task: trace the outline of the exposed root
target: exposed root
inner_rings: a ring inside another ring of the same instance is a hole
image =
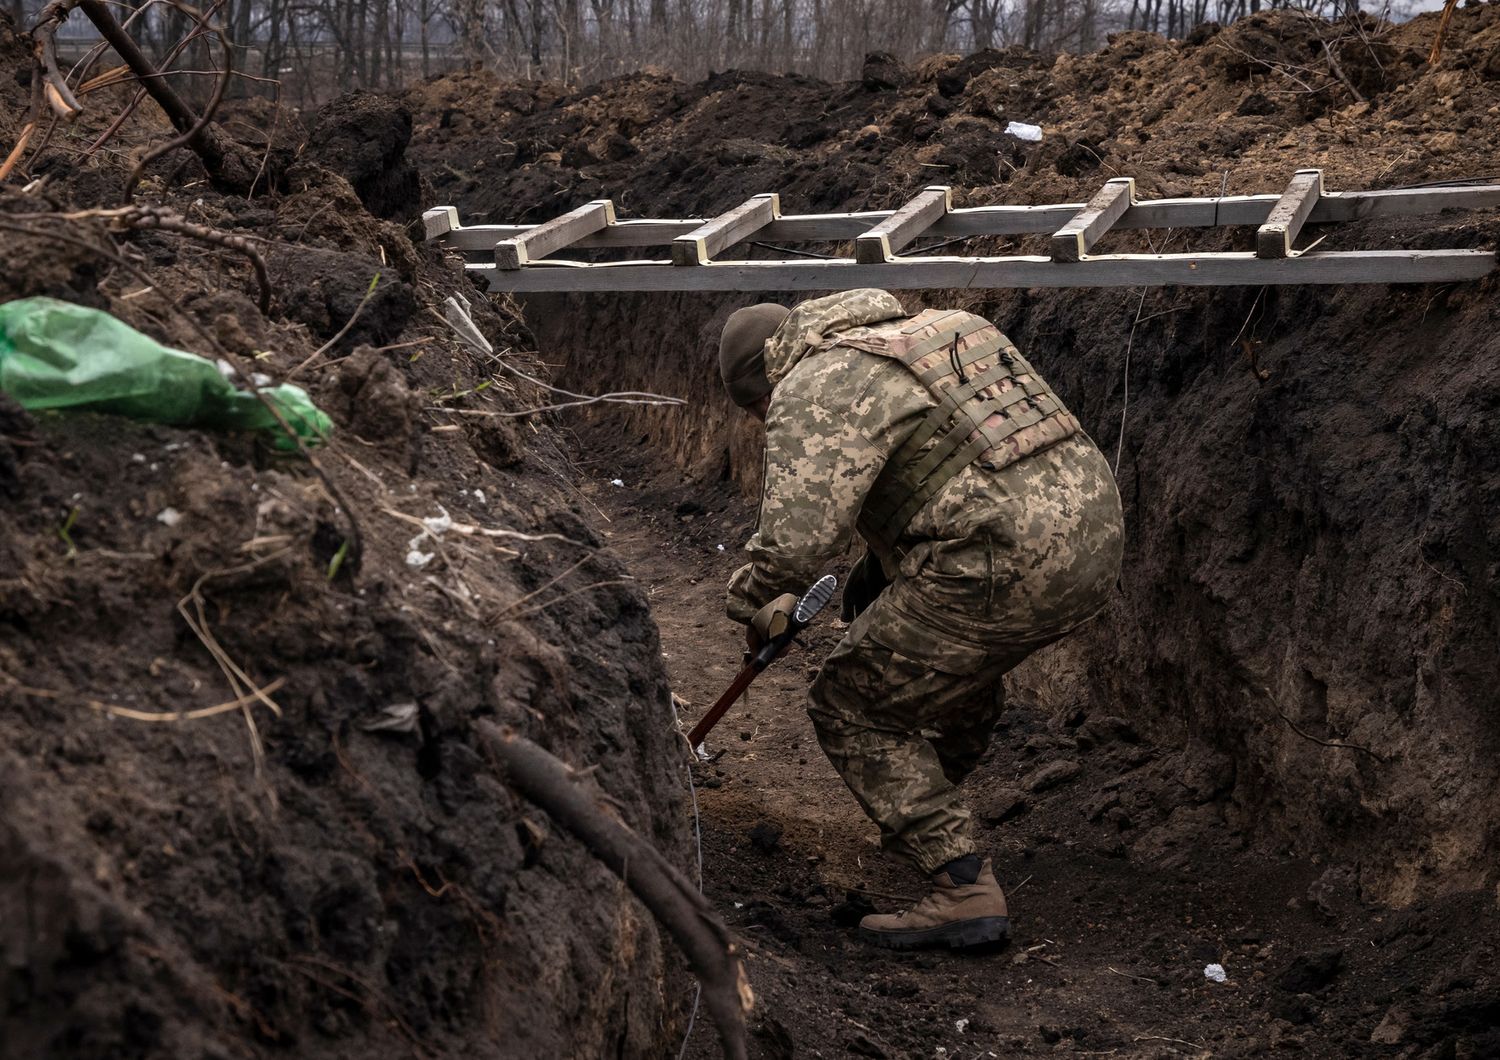
[[[601,790],[550,753],[513,731],[482,720],[477,726],[491,752],[499,760],[511,785],[576,837],[601,862],[624,881],[680,947],[701,983],[705,1005],[717,1028],[725,1055],[735,1060],[747,1057],[745,1017],[753,1005],[753,996],[738,950],[723,922],[692,882],[644,839],[623,823]]]

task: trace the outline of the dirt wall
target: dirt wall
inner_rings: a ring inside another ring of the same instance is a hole
[[[623,818],[685,868],[689,865],[687,788],[655,626],[640,592],[591,526],[559,434],[517,411],[547,400],[459,340],[438,314],[450,296],[469,300],[477,326],[498,346],[524,346],[524,329],[400,227],[371,215],[412,216],[416,174],[400,175],[410,115],[393,101],[356,98],[332,106],[279,192],[247,199],[174,183],[175,157],[152,169],[143,194],[206,225],[259,240],[273,288],[269,314],[255,308],[256,281],[242,258],[168,234],[111,233],[76,211],[116,205],[125,173],[118,162],[40,165],[47,178],[27,192],[0,186],[0,300],[44,294],[107,309],[162,341],[283,378],[293,372],[336,425],[314,468],[240,435],[21,409],[0,400],[0,1056],[39,1057],[662,1056],[681,1039],[690,984],[670,946],[624,886],[508,787],[475,731],[481,718],[514,727],[576,766],[591,766]],[[84,132],[113,117],[106,93],[91,95]],[[282,122],[284,158],[296,153],[307,130]],[[0,58],[23,53],[0,19]],[[545,371],[524,348],[512,362]]]
[[[1125,410],[1119,476],[1131,530],[1119,595],[1106,616],[1015,676],[1015,687],[1049,704],[1127,714],[1216,774],[1211,786],[1235,822],[1265,843],[1355,863],[1367,898],[1402,901],[1419,894],[1492,885],[1499,818],[1492,650],[1500,612],[1494,587],[1496,455],[1486,416],[1497,402],[1496,284],[1459,286],[1057,292],[904,295],[908,305],[959,304],[991,314],[1041,368],[1113,459]],[[1100,54],[1051,60],[1016,51],[934,59],[896,79],[835,85],[730,73],[692,87],[651,78],[622,79],[576,95],[463,106],[440,123],[428,102],[461,90],[449,81],[418,89],[420,159],[440,198],[491,221],[546,216],[591,198],[613,194],[624,216],[710,216],[759,191],[781,190],[786,211],[888,207],[929,183],[952,182],[959,203],[1081,201],[1109,176],[1133,174],[1143,197],[1277,192],[1296,167],[1323,165],[1332,189],[1393,186],[1500,172],[1493,116],[1500,111],[1500,7],[1472,5],[1456,13],[1440,63],[1425,62],[1435,20],[1337,27],[1275,12],[1182,42],[1122,33]],[[659,389],[695,400],[686,412],[635,411],[594,437],[653,447],[677,473],[745,476],[759,465],[752,438],[713,391],[712,352],[717,320],[748,297],[643,296],[529,301],[526,319],[578,387]],[[1494,213],[1327,230],[1325,247],[1496,246]],[[1249,233],[1112,236],[1106,248],[1244,246]],[[481,172],[476,146],[497,137],[520,146],[505,173]],[[1002,134],[1007,119],[1042,123],[1044,142],[1030,146]],[[659,113],[649,128],[632,117],[642,107]],[[1030,247],[987,240],[990,253]]]

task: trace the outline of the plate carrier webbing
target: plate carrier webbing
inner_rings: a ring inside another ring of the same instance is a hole
[[[865,502],[858,526],[865,538],[891,553],[914,516],[959,473],[973,463],[993,473],[1081,432],[1080,424],[1010,341],[992,323],[965,311],[927,310],[914,317],[829,338],[825,346],[847,345],[896,360],[910,370],[938,402],[890,456]]]

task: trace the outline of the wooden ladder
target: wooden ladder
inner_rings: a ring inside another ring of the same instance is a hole
[[[1498,266],[1494,249],[1300,250],[1294,246],[1304,225],[1437,213],[1447,209],[1500,209],[1500,184],[1461,184],[1380,191],[1326,192],[1320,169],[1298,170],[1282,194],[1138,200],[1133,178],[1110,179],[1086,204],[952,208],[950,187],[929,186],[895,211],[783,215],[778,194],[759,194],[715,218],[618,220],[611,200],[597,200],[539,225],[461,225],[455,207],[438,207],[424,213],[425,238],[464,254],[467,269],[485,277],[491,290],[520,292],[731,291],[1036,287],[1187,286],[1443,282],[1482,279]],[[1093,254],[1104,234],[1119,229],[1215,228],[1257,226],[1254,252]],[[1050,234],[1050,254],[985,257],[934,255],[907,249],[921,237],[948,242],[970,237]],[[751,260],[723,256],[735,247],[769,243],[852,242],[853,257],[815,255]],[[551,256],[567,249],[664,248],[669,256],[644,260],[588,262]]]

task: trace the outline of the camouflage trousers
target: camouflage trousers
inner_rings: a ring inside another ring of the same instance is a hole
[[[999,513],[990,533],[973,537],[965,548],[923,552],[920,546],[905,556],[898,575],[853,622],[811,686],[809,712],[822,748],[868,816],[879,825],[883,848],[929,874],[948,861],[974,851],[970,816],[956,788],[983,756],[1004,706],[1003,676],[1036,650],[1054,641],[1102,609],[1118,576],[1123,539],[1119,498],[1106,461],[1091,442],[1081,436],[1003,470],[1016,510]]]

